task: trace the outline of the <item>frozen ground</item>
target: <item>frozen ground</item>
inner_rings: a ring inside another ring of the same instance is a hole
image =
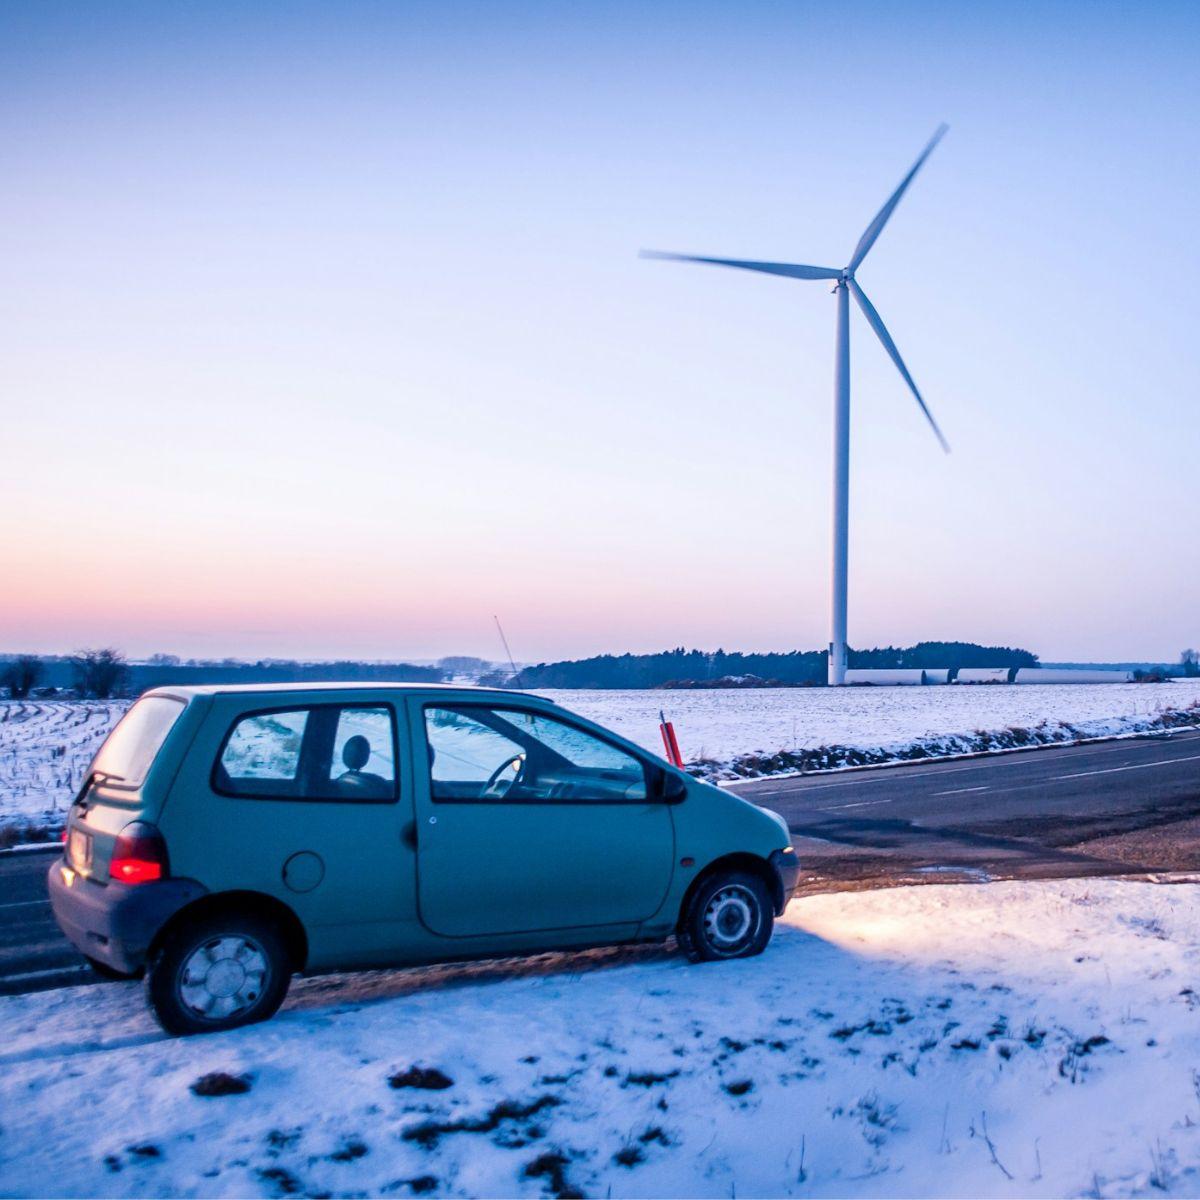
[[[991,686],[822,689],[771,689],[671,691],[545,691],[539,692],[661,754],[658,715],[661,707],[674,722],[685,760],[706,760],[705,772],[713,778],[795,769],[796,762],[737,761],[752,756],[835,747],[894,755],[923,742],[928,755],[981,748],[976,733],[1041,727],[1046,737],[1101,736],[1149,727],[1163,710],[1183,710],[1200,701],[1200,682],[1178,681],[1163,685]],[[17,820],[59,822],[103,737],[127,706],[127,702],[0,701],[0,824]],[[819,756],[810,766],[836,765],[842,757]]]
[[[1200,700],[1200,682],[1175,681],[1167,684],[1023,685],[665,691],[547,691],[539,692],[661,753],[658,717],[660,707],[673,722],[685,760],[705,759],[724,764],[745,755],[837,745],[860,748],[900,750],[922,739],[968,739],[978,730],[997,732],[1012,727],[1071,725],[1082,736],[1103,736],[1147,725],[1164,709],[1184,709]]]
[[[200,1039],[168,1041],[151,1025],[137,984],[102,985],[0,999],[0,1193],[15,1195],[306,1195],[917,1196],[1120,1196],[1200,1194],[1200,983],[1200,887],[1092,880],[915,888],[813,897],[793,904],[768,952],[758,960],[693,968],[659,950],[544,958],[509,971],[506,964],[325,978],[299,983],[282,1015],[268,1025]],[[198,1097],[192,1085],[211,1071],[245,1078],[243,1094]],[[440,1089],[400,1086],[413,1065],[443,1073]]]
[[[129,703],[124,701],[0,701],[0,824],[23,819],[53,823],[61,822],[93,755]]]

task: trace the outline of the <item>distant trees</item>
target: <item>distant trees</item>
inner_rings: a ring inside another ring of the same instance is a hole
[[[1180,668],[1182,676],[1190,678],[1200,677],[1200,652],[1190,648],[1182,651],[1180,659]]]
[[[986,646],[973,643],[956,641],[933,641],[920,643],[908,648],[887,647],[880,649],[849,651],[849,666],[861,668],[885,668],[892,667],[918,669],[992,667],[1039,667],[1038,656],[1024,649],[999,646]]]
[[[477,686],[493,688],[524,688],[523,676],[519,673],[515,676],[509,668],[491,670],[479,676],[474,680]],[[540,686],[550,686],[544,684]]]
[[[405,663],[383,663],[342,660],[333,662],[276,664],[274,668],[259,669],[249,668],[237,676],[237,681],[254,682],[256,675],[264,681],[348,681],[441,682],[445,676],[439,668]]]
[[[814,683],[824,678],[825,656],[823,652],[793,652],[789,654],[748,654],[691,650],[680,647],[657,654],[633,655],[603,655],[583,660],[524,667],[515,685],[532,688],[654,688],[669,682],[688,681],[706,682],[729,676],[755,675],[792,684]],[[511,678],[507,672],[499,673],[507,683]],[[493,682],[489,676],[479,682]]]
[[[1169,667],[1135,668],[1132,673],[1134,682],[1151,683],[1160,683],[1165,682],[1173,676],[1173,672]]]
[[[480,679],[480,683],[537,688],[656,688],[668,683],[693,682],[702,684],[725,678],[751,676],[795,686],[824,684],[827,676],[827,652],[814,650],[779,653],[704,652],[680,647],[656,654],[634,655],[604,655],[582,660],[524,667],[517,678],[501,670]],[[1024,649],[959,642],[924,642],[908,648],[890,647],[849,651],[849,666],[863,668],[1036,667],[1039,657]]]
[[[473,677],[478,677],[488,672],[491,668],[491,663],[481,658],[463,655],[445,656],[438,660],[436,666],[441,670],[449,675],[459,675]]]
[[[118,650],[111,648],[81,650],[69,659],[74,684],[80,695],[90,698],[108,699],[120,690],[127,676],[127,664],[125,658]]]
[[[25,699],[38,684],[44,675],[44,665],[36,656],[22,655],[17,657],[5,666],[0,676],[0,685],[8,688],[12,699]]]

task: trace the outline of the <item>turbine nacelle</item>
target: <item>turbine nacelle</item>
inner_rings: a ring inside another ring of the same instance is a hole
[[[847,287],[913,395],[944,451],[949,452],[949,446],[915,383],[883,321],[855,278],[857,269],[871,249],[912,181],[949,127],[941,124],[912,167],[862,234],[848,265],[842,269],[808,265],[690,255],[667,252],[642,250],[639,256],[644,258],[691,262],[730,267],[802,280],[835,280],[837,288]]]

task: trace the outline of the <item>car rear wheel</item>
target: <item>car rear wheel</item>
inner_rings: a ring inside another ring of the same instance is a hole
[[[749,872],[730,871],[715,874],[701,883],[692,897],[679,928],[678,940],[686,955],[694,962],[712,961],[755,956],[764,950],[772,935],[774,914],[767,888],[761,878]]]
[[[293,968],[285,941],[274,924],[258,916],[219,915],[188,923],[169,933],[150,962],[146,976],[147,1000],[164,1031],[176,1035],[221,1031],[267,1019],[277,1011],[287,993]]]

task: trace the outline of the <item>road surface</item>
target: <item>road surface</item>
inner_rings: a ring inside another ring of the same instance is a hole
[[[968,759],[737,784],[737,793],[780,813],[787,821],[806,872],[803,887],[811,891],[855,884],[873,886],[936,875],[948,877],[1031,877],[1200,870],[1200,732],[1026,751]]]
[[[1200,872],[1200,731],[1167,736],[1034,750],[976,758],[749,782],[735,786],[736,792],[781,813],[788,822],[804,869],[802,892],[960,879]],[[45,895],[45,874],[52,857],[42,854],[0,856],[0,994],[89,981],[95,977],[56,930]]]

